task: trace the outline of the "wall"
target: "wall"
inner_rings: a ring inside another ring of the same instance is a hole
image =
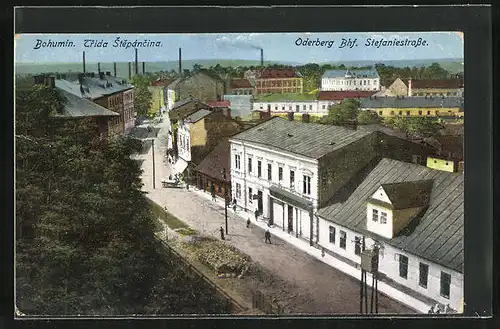
[[[366,226],[368,230],[381,236],[385,237],[389,239],[393,238],[394,224],[394,220],[393,211],[390,209],[377,204],[367,203],[367,212],[366,210],[367,217]],[[380,220],[381,212],[387,213],[387,224],[382,224]],[[378,210],[378,221],[376,222],[372,221],[373,215],[373,211],[374,209]]]
[[[203,102],[211,101],[216,100],[224,94],[224,82],[210,77],[202,73],[198,73],[180,82],[175,89],[175,91],[179,99],[184,99],[190,96],[190,95],[198,99]]]
[[[207,133],[205,125],[205,121],[203,119],[194,123],[190,123],[189,125],[191,140],[191,147],[196,146],[205,146],[207,142]]]
[[[303,113],[318,113],[318,102],[313,100],[314,101],[279,101],[273,102],[255,101],[253,104],[253,110],[262,111],[266,112],[270,106],[271,113],[284,113],[288,112]],[[320,112],[327,114],[327,110]],[[300,108],[297,110],[297,106]]]
[[[123,115],[123,108],[122,104],[123,100],[120,94],[115,94],[108,96],[102,97],[94,101],[95,103],[108,109],[115,112],[120,114],[120,116],[111,117],[108,121],[108,135],[110,136],[123,134],[124,130]]]
[[[450,88],[452,89],[445,88],[447,89],[439,88],[430,88],[420,89],[412,88],[412,95],[415,96],[423,96],[428,95],[428,96],[432,95],[441,96],[459,96],[461,92],[461,90],[460,89],[456,89]]]
[[[370,90],[375,91],[380,90],[380,79],[378,78],[326,78],[322,78],[321,83],[321,91],[336,91],[359,90]]]
[[[327,203],[335,194],[344,185],[373,159],[377,156],[376,140],[376,133],[371,133],[363,138],[341,149],[324,156],[319,160],[319,173],[321,181],[319,197],[319,201],[320,207]]]
[[[276,78],[278,79],[256,79],[255,84],[255,94],[268,93],[303,93],[303,78],[286,78],[282,79]]]
[[[437,158],[432,157],[428,157],[426,163],[427,167],[434,169],[441,170],[441,171],[454,172],[455,170],[454,165],[454,161],[448,160],[444,160]]]
[[[122,96],[123,98],[123,104],[124,110],[123,108],[124,118],[124,126],[125,132],[129,132],[135,125],[135,116],[134,103],[135,93],[134,89],[129,89],[131,90],[124,91]]]
[[[406,162],[413,162],[413,155],[420,155],[422,163],[418,163],[425,166],[425,160],[427,156],[435,154],[435,151],[429,147],[403,139],[393,136],[387,135],[383,133],[377,133],[378,145],[377,147],[380,157],[393,159]]]
[[[398,116],[411,117],[426,117],[449,116],[460,116],[459,108],[361,108],[361,110],[371,110],[375,112],[382,117],[394,117]]]
[[[230,107],[233,119],[234,118],[238,117],[242,120],[250,120],[252,115],[253,104],[252,95],[224,95],[223,98],[225,100],[230,101],[231,105]]]
[[[191,149],[193,141],[192,140],[192,124],[184,124],[182,121],[177,128],[177,154],[183,159],[188,162],[191,161]]]

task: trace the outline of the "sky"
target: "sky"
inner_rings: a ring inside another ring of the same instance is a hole
[[[80,62],[84,50],[87,62],[124,62],[133,61],[135,57],[134,47],[115,46],[115,40],[133,42],[146,40],[155,46],[138,47],[139,61],[153,62],[166,61],[174,61],[178,59],[178,48],[182,48],[182,59],[187,60],[203,59],[208,60],[220,59],[225,60],[260,60],[260,48],[264,49],[264,61],[272,61],[302,63],[318,63],[342,61],[411,60],[454,58],[463,59],[463,34],[459,32],[376,32],[374,33],[234,33],[212,34],[27,34],[15,35],[15,60],[20,63],[67,62]],[[416,46],[366,46],[368,38],[375,40],[416,40],[420,38],[427,44]],[[38,40],[56,42],[69,40],[73,43],[68,47],[37,47]],[[356,45],[351,48],[348,46],[340,48],[343,39],[356,39]],[[107,47],[98,47],[84,40],[107,41]],[[308,40],[313,41],[327,41],[322,45],[296,45]]]

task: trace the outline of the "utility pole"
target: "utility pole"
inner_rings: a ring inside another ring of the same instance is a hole
[[[225,207],[225,230],[226,236],[228,233],[228,223],[227,210],[228,206],[227,199],[227,191],[226,174],[226,170],[223,166],[222,171],[222,173],[224,185],[224,201]]]
[[[153,168],[153,189],[155,189],[155,160],[154,143],[154,139],[151,139],[152,145],[152,152]]]

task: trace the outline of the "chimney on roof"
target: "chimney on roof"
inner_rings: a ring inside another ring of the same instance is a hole
[[[102,81],[104,78],[104,72],[99,72],[99,77]]]
[[[117,74],[117,66],[116,62],[113,63],[114,71],[114,75],[116,78]]]
[[[83,51],[83,73],[86,73],[86,62],[85,55],[85,51]]]
[[[49,76],[46,82],[47,86],[51,88],[55,88],[55,76]]]
[[[288,121],[294,121],[294,112],[288,112]]]
[[[138,50],[139,49],[135,48],[135,74],[137,75],[139,74],[138,67]]]
[[[100,75],[101,71],[101,67],[99,62],[98,64],[98,72]]]
[[[408,81],[408,96],[411,97],[412,97],[412,81],[411,77]]]
[[[45,79],[44,75],[35,75],[34,78],[34,84],[44,84],[45,81],[43,80]]]
[[[265,66],[264,65],[264,58],[263,49],[260,49],[260,56],[261,54],[260,58],[261,56],[260,63],[261,67]]]
[[[179,76],[182,77],[182,50],[183,49],[179,48],[178,57],[178,64]]]

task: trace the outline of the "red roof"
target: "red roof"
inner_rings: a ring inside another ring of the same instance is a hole
[[[258,78],[263,79],[284,78],[295,78],[300,77],[295,69],[266,69],[264,70],[263,70]]]
[[[211,101],[207,102],[207,105],[211,107],[218,108],[229,108],[231,104],[229,101]]]
[[[171,80],[165,79],[160,79],[156,80],[152,82],[152,86],[168,86],[171,82]]]
[[[463,88],[464,84],[462,79],[455,79],[437,80],[430,79],[426,80],[411,80],[412,89],[429,89],[433,88],[442,89],[454,89]],[[408,81],[406,81],[406,85],[408,85]]]
[[[233,89],[244,88],[252,88],[250,81],[247,79],[233,79],[231,82],[231,86]]]
[[[348,99],[367,98],[371,96],[377,92],[375,91],[321,91],[318,97],[318,100],[341,100]]]

